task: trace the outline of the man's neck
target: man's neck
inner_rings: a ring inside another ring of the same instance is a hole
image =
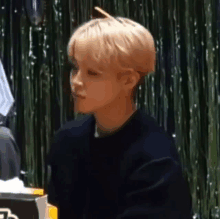
[[[105,135],[114,132],[120,128],[132,115],[136,110],[136,108],[135,104],[133,104],[126,107],[115,107],[105,111],[99,112],[95,114],[94,115],[96,120],[97,132],[101,135]]]

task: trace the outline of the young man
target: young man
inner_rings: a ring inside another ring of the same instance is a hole
[[[172,140],[157,124],[154,119],[147,115],[141,110],[137,110],[134,101],[135,92],[138,85],[146,74],[155,70],[155,50],[154,41],[149,31],[139,24],[126,18],[113,18],[107,14],[107,18],[92,20],[78,28],[70,39],[68,47],[69,58],[79,68],[71,73],[71,84],[75,101],[75,111],[87,114],[83,119],[69,122],[59,129],[55,135],[49,156],[49,162],[52,171],[49,189],[49,202],[59,207],[59,219],[71,218],[102,219],[119,219],[123,218],[136,219],[191,219],[191,201],[189,191],[183,177],[178,153]]]

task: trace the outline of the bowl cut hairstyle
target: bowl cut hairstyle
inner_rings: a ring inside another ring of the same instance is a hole
[[[98,72],[127,73],[136,72],[140,74],[140,79],[137,85],[144,83],[144,77],[150,73],[155,71],[156,53],[154,40],[150,32],[143,26],[127,18],[119,17],[114,18],[110,17],[106,18],[99,18],[93,19],[83,24],[77,28],[70,38],[67,49],[69,60],[74,63],[74,64],[81,61],[85,61],[93,70]]]

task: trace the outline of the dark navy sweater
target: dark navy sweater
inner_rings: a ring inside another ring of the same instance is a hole
[[[101,138],[94,138],[94,132],[95,122],[94,117],[89,116],[80,121],[76,121],[70,122],[64,126],[56,133],[49,157],[49,163],[52,168],[52,175],[49,190],[49,202],[58,206],[59,210],[59,219],[70,218],[103,219],[120,219],[124,218],[135,219],[192,219],[192,206],[190,193],[182,174],[182,170],[177,150],[172,139],[167,135],[163,129],[158,126],[154,119],[147,115],[139,109],[117,132],[109,136]]]

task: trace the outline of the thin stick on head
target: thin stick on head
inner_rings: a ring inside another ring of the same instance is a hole
[[[102,9],[96,6],[97,7],[93,7],[102,14],[109,18],[113,18],[114,20],[114,18]]]

